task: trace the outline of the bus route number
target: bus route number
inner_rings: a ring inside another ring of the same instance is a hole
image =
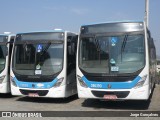
[[[91,88],[102,88],[102,84],[91,84]]]

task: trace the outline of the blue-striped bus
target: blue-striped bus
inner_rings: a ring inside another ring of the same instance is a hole
[[[77,59],[76,73],[77,77],[77,82],[78,94],[79,98],[90,98],[110,100],[148,100],[151,93],[155,83],[156,75],[156,52],[154,42],[150,32],[147,28],[145,22],[141,21],[122,21],[120,22],[115,22],[86,25],[81,26],[79,38],[78,42]]]
[[[13,52],[11,62],[11,91],[12,95],[22,95],[32,97],[44,97],[59,98],[63,98],[68,97],[72,95],[77,94],[76,81],[76,45],[78,37],[75,33],[57,29],[50,31],[40,31],[34,32],[20,33],[16,34],[16,36],[13,48]]]

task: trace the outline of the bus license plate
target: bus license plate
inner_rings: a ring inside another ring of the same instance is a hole
[[[115,95],[104,95],[104,97],[103,98],[107,100],[116,100],[117,98],[117,96]]]
[[[36,93],[29,93],[28,96],[31,97],[38,97],[40,96]]]

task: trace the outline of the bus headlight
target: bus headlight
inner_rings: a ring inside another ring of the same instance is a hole
[[[5,77],[5,76],[6,75],[0,77],[0,85],[2,83]]]
[[[12,85],[16,87],[17,87],[17,86],[16,82],[15,82],[13,77],[11,76],[10,75],[10,80]]]
[[[137,84],[136,84],[134,88],[138,88],[143,86],[146,80],[147,76],[147,75],[144,76],[140,79],[142,80],[139,80]]]
[[[61,78],[59,79],[58,79],[56,83],[55,83],[53,87],[59,87],[63,81],[64,79],[65,78]]]
[[[81,86],[87,88],[87,86],[85,82],[84,82],[80,76],[77,76],[77,78]]]

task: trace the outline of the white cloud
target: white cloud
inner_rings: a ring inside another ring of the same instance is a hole
[[[45,8],[43,9],[56,11],[62,10],[66,10],[67,8],[62,6],[60,7],[55,6],[49,7],[51,6],[46,6],[42,8]]]
[[[110,17],[108,18],[111,20],[126,20],[130,19],[128,15],[124,13],[120,12],[115,12],[117,13],[112,13],[114,14]]]
[[[84,8],[73,8],[72,7],[71,12],[76,14],[79,15],[84,15],[89,13],[89,10]]]
[[[73,13],[77,15],[84,15],[90,12],[88,11],[90,10],[83,8],[69,8],[65,6],[61,6],[57,7],[58,6],[51,6],[53,7],[49,6],[45,6],[44,8],[43,6],[43,9],[55,11],[67,11],[69,13]]]

